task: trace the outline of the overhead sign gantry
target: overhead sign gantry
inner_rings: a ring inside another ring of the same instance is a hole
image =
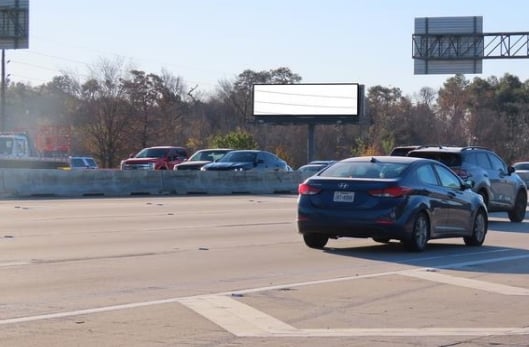
[[[449,17],[415,18],[415,30],[412,36],[412,56],[414,60],[414,74],[433,74],[482,73],[482,60],[487,59],[506,59],[529,58],[529,32],[505,32],[483,33],[483,18],[479,16],[469,17]]]

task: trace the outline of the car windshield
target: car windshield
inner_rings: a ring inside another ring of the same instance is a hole
[[[86,163],[91,167],[95,167],[97,166],[95,160],[92,158],[85,158]]]
[[[515,164],[514,167],[517,170],[529,170],[529,163],[517,163],[519,164]]]
[[[361,178],[398,178],[404,170],[409,165],[405,163],[388,163],[380,162],[358,161],[352,161],[350,162],[340,162],[331,166],[319,175],[323,177],[338,177]]]
[[[217,151],[214,150],[210,151],[201,151],[194,154],[189,160],[190,161],[215,161],[219,160],[225,156],[228,151]]]
[[[164,148],[147,148],[142,150],[134,157],[139,158],[161,158],[165,156],[168,151],[168,149]]]
[[[229,153],[225,155],[222,159],[219,160],[219,162],[248,162],[253,163],[256,161],[257,153],[255,152],[229,152]]]

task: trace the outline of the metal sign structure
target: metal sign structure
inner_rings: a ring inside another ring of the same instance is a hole
[[[0,0],[0,49],[21,49],[29,47],[29,0]]]
[[[414,74],[441,74],[482,73],[482,60],[487,59],[506,59],[529,58],[529,32],[509,32],[483,33],[483,17],[449,17],[415,18],[415,32],[412,37],[412,54],[414,61]]]

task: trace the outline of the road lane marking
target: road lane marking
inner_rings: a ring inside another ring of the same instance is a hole
[[[443,274],[437,271],[425,270],[414,270],[410,271],[406,271],[399,273],[402,275],[417,278],[434,282],[447,284],[460,287],[471,288],[503,295],[529,295],[529,289],[504,285],[495,283],[472,279]]]
[[[265,313],[224,295],[210,295],[206,296],[183,298],[178,302],[199,314],[228,331],[237,336],[266,336],[280,334],[294,334],[299,330]]]
[[[431,281],[489,291],[504,295],[528,295],[529,289],[500,285],[494,283],[462,278],[438,273],[438,269],[449,269],[462,268],[476,265],[529,258],[529,254],[488,259],[448,264],[431,268],[412,269],[311,281],[224,292],[215,294],[173,298],[117,305],[15,318],[0,320],[0,325],[5,325],[107,312],[163,304],[179,303],[237,336],[274,337],[305,337],[392,336],[466,336],[529,335],[529,328],[508,327],[490,328],[386,328],[368,329],[361,328],[351,329],[297,329],[269,315],[232,298],[232,296],[265,291],[362,279],[379,277],[391,275],[403,275]]]
[[[31,262],[27,262],[20,261],[16,262],[10,262],[0,263],[0,267],[5,267],[16,266],[27,265],[31,264]]]
[[[298,329],[230,297],[223,295],[207,295],[202,296],[183,298],[180,303],[234,335],[240,337],[349,337],[382,336],[416,337],[425,336],[472,336],[525,335],[529,334],[529,328],[517,328],[511,327],[493,328],[376,328],[334,329]]]

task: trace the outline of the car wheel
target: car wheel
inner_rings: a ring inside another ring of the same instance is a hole
[[[414,221],[413,226],[412,232],[409,238],[404,241],[404,245],[408,250],[413,251],[417,251],[419,252],[424,250],[428,241],[430,233],[430,227],[428,218],[425,213],[421,213],[417,214]]]
[[[508,215],[511,222],[522,222],[525,217],[526,210],[527,206],[527,198],[525,193],[521,191],[519,191],[516,197],[515,204],[512,210],[508,211]]]
[[[328,241],[329,237],[325,235],[316,233],[305,233],[307,234],[303,234],[303,238],[306,245],[311,248],[320,249],[324,248]]]
[[[487,231],[487,219],[484,211],[480,209],[475,216],[473,225],[472,236],[468,237],[464,237],[464,241],[467,246],[481,246],[484,242]]]

